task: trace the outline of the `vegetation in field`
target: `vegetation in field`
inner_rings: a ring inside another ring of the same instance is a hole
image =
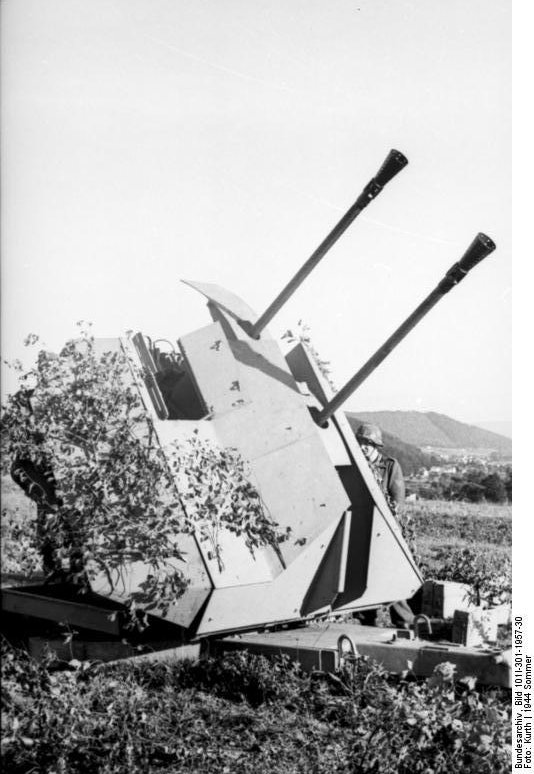
[[[414,503],[406,503],[405,510],[416,536],[417,545],[423,561],[427,561],[435,554],[459,548],[475,548],[480,553],[501,557],[510,553],[512,536],[511,506],[500,506],[489,504],[474,504],[458,502],[436,501],[421,501]]]
[[[483,600],[490,605],[500,604],[511,600],[511,551],[512,531],[511,506],[438,501],[406,503],[404,517],[409,521],[411,533],[414,537],[415,549],[422,571],[426,577],[467,583],[474,588],[475,601]]]
[[[406,502],[406,507],[410,512],[413,518],[419,518],[422,529],[434,530],[435,535],[439,537],[439,533],[446,525],[446,518],[456,519],[475,520],[482,529],[491,529],[490,520],[497,519],[507,523],[509,527],[509,543],[511,539],[511,531],[512,505],[496,505],[489,503],[472,504],[468,502],[454,501],[428,501],[423,502]]]
[[[17,651],[5,648],[2,661],[2,747],[4,770],[17,774],[32,771],[78,774],[82,771],[130,774],[153,772],[188,772],[201,774],[298,773],[367,772],[377,774],[448,774],[453,770],[473,774],[498,774],[510,770],[510,711],[507,693],[496,689],[477,692],[471,678],[453,684],[453,665],[443,663],[427,681],[415,681],[408,671],[398,680],[387,676],[380,668],[365,660],[334,675],[304,674],[283,659],[273,663],[241,652],[194,663],[125,663],[100,667],[72,661],[69,671],[54,671],[50,662],[36,663]]]

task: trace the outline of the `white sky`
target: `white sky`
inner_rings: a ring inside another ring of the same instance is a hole
[[[269,326],[274,336],[305,319],[320,355],[331,362],[334,380],[339,388],[428,293],[481,230],[497,242],[497,250],[443,300],[351,398],[347,410],[410,409],[438,411],[467,422],[511,419],[511,4],[502,0],[17,0],[4,0],[2,31],[2,357],[29,357],[21,342],[28,332],[38,333],[53,350],[74,334],[77,319],[93,321],[95,336],[120,336],[127,328],[172,340],[210,321],[202,298],[178,281],[182,278],[219,283],[241,296],[261,313],[353,202],[393,146],[405,153],[411,162],[356,221]],[[6,375],[3,390],[14,387]]]

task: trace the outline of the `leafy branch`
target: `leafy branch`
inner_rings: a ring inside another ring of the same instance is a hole
[[[245,463],[237,450],[232,448],[223,449],[201,439],[197,433],[183,445],[175,444],[172,450],[172,467],[180,477],[180,491],[185,513],[185,519],[188,529],[210,544],[212,558],[216,559],[220,572],[224,569],[220,541],[220,531],[224,529],[238,536],[243,535],[246,545],[253,555],[258,547],[269,545],[275,548],[289,537],[290,528],[281,533],[276,523],[266,514],[264,505],[257,490],[251,483]]]
[[[124,351],[97,353],[88,326],[80,323],[80,338],[69,341],[59,355],[40,351],[34,369],[24,374],[17,363],[21,389],[9,398],[2,414],[3,467],[17,471],[19,483],[37,504],[37,539],[46,569],[53,577],[62,574],[86,588],[101,571],[109,577],[120,577],[126,564],[139,560],[147,566],[147,578],[126,602],[134,612],[137,608],[165,610],[178,599],[187,587],[187,576],[176,564],[185,561],[179,546],[179,534],[192,533],[208,541],[221,569],[223,565],[220,539],[223,528],[243,537],[251,552],[265,544],[277,546],[288,534],[280,535],[275,524],[266,516],[259,494],[250,482],[244,462],[236,450],[224,450],[195,438],[166,452],[154,440],[155,432],[132,375],[132,365]],[[39,338],[30,334],[28,344],[36,344]]]
[[[299,342],[304,345],[312,357],[319,370],[328,383],[333,392],[338,392],[331,377],[330,362],[322,359],[312,342],[310,332],[310,327],[300,319],[297,324],[296,333],[289,329],[283,334],[281,338],[286,340],[290,343]]]

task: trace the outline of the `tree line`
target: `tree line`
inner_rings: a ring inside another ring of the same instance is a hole
[[[454,473],[442,471],[426,479],[416,478],[407,481],[407,494],[414,493],[424,499],[461,500],[471,502],[484,502],[501,503],[512,502],[512,465],[503,465],[489,470],[482,466],[470,466]]]

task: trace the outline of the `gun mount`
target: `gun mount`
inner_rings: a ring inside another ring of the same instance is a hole
[[[95,341],[102,351],[121,347],[139,368],[132,368],[131,380],[141,395],[159,443],[166,454],[172,443],[198,437],[220,448],[235,448],[248,463],[251,480],[259,493],[266,513],[291,537],[278,546],[258,546],[252,554],[242,538],[225,529],[219,533],[223,562],[220,566],[211,554],[210,546],[194,536],[176,536],[188,559],[184,569],[189,584],[183,595],[164,617],[198,637],[295,621],[331,610],[366,608],[414,594],[423,581],[398,526],[343,414],[326,429],[318,428],[309,412],[328,396],[328,387],[302,343],[298,345],[284,358],[276,342],[265,333],[259,341],[248,336],[237,321],[242,318],[255,319],[254,313],[236,296],[215,285],[186,282],[207,298],[213,323],[178,339],[183,375],[173,383],[163,384],[158,373],[159,352],[141,333],[130,339]],[[104,573],[91,584],[94,592],[121,602],[145,580],[147,569],[140,563],[124,566],[115,584]]]
[[[264,543],[251,551],[243,536],[223,526],[218,533],[223,562],[218,561],[201,535],[190,532],[174,536],[186,561],[180,565],[188,583],[184,591],[168,608],[152,610],[152,616],[170,626],[175,640],[185,644],[206,638],[295,624],[326,614],[361,610],[412,597],[424,581],[385,497],[365,459],[341,407],[344,401],[435,303],[495,246],[489,238],[480,233],[459,263],[454,265],[437,287],[335,397],[305,345],[298,343],[285,357],[264,326],[359,213],[407,162],[403,155],[393,150],[383,167],[289,285],[260,317],[241,298],[215,284],[183,281],[206,298],[211,323],[177,339],[180,356],[173,369],[164,368],[165,354],[142,333],[126,338],[95,340],[96,353],[124,352],[130,365],[126,381],[142,398],[152,433],[166,456],[173,444],[183,444],[195,436],[221,449],[235,448],[248,465],[251,481],[269,518],[291,537],[278,545]],[[115,624],[109,623],[109,610],[119,606],[145,582],[150,569],[140,561],[125,562],[116,575],[102,572],[91,583],[93,607],[88,611],[68,594],[57,600],[52,590],[3,590],[3,604],[6,611],[59,621],[70,616],[75,625],[117,634]],[[176,488],[180,489],[180,470],[175,475]]]

